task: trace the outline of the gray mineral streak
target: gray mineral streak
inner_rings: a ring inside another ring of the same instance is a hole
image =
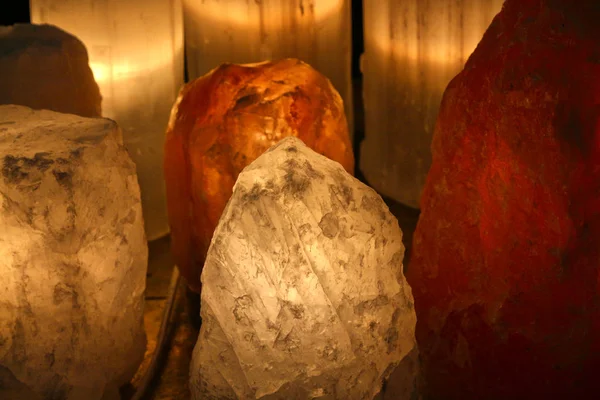
[[[147,250],[135,167],[123,146],[120,130],[114,122],[106,119],[91,119],[48,111],[35,111],[24,106],[0,106],[0,277],[0,399],[84,400],[116,399],[118,387],[128,381],[136,371],[145,351],[145,335],[143,327],[143,297],[147,264]]]
[[[399,388],[399,392],[412,394],[417,368],[401,366],[407,362],[412,365],[416,351],[414,332],[416,321],[411,290],[402,273],[403,246],[402,234],[397,222],[376,192],[346,173],[340,165],[312,151],[299,139],[291,137],[283,140],[259,157],[240,174],[231,197],[214,234],[202,275],[201,314],[203,323],[193,356],[190,383],[194,399],[372,399],[380,394],[383,381],[399,366],[413,376],[401,377],[407,388]]]

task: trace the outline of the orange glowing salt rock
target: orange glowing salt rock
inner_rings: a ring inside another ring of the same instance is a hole
[[[185,86],[173,108],[166,136],[164,167],[167,190],[167,198],[173,257],[192,290],[199,292],[201,271],[212,236],[223,210],[232,193],[233,186],[241,170],[284,137],[296,136],[313,150],[339,163],[350,173],[354,173],[354,159],[342,100],[327,78],[307,64],[295,59],[244,65],[224,64]]]

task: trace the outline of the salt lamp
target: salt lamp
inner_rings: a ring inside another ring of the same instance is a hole
[[[78,37],[87,47],[90,65],[102,96],[102,116],[115,120],[122,129],[125,144],[136,165],[141,191],[146,233],[149,241],[168,234],[168,225],[164,179],[162,169],[164,134],[172,105],[183,82],[183,21],[181,0],[114,0],[92,1],[70,0],[30,0],[32,22],[53,24]]]
[[[215,228],[231,194],[234,183],[242,169],[285,136],[298,136],[312,149],[342,164],[348,172],[353,173],[354,160],[341,98],[327,79],[307,64],[294,59],[248,65],[223,64],[203,77],[185,85],[174,107],[166,136],[164,164],[173,255],[180,270],[192,290],[199,292],[201,269]]]
[[[450,80],[461,70],[493,18],[501,8],[503,0],[443,0],[433,1],[411,0],[364,0],[364,40],[365,52],[362,57],[363,89],[365,116],[365,138],[361,145],[360,169],[368,183],[380,193],[410,207],[418,208],[420,198],[431,163],[431,141],[442,95]]]
[[[402,234],[397,222],[377,193],[347,173],[341,165],[313,151],[295,136],[282,140],[254,161],[240,174],[213,237],[202,275],[201,311],[203,324],[194,350],[190,375],[190,387],[195,399],[372,399],[381,392],[383,382],[398,365],[415,350],[414,328],[416,320],[411,292],[402,272],[403,253]],[[413,394],[416,373],[406,380],[409,394]]]
[[[282,0],[258,1],[236,0],[183,0],[187,72],[192,79],[200,77],[211,71],[215,66],[228,62],[242,64],[293,57],[306,62],[328,77],[343,99],[350,135],[353,131],[353,109],[351,67],[352,47],[351,0],[320,0],[316,1]]]
[[[555,0],[507,0],[501,13],[494,20],[462,72],[450,84],[444,95],[433,143],[433,162],[422,199],[422,211],[415,234],[407,278],[413,289],[418,319],[417,335],[429,397],[439,399],[584,399],[597,397],[600,387],[597,374],[600,369],[600,58],[600,3]]]
[[[89,66],[86,48],[80,40],[55,26],[48,25],[18,24],[17,25],[0,27],[0,104],[17,104],[37,109],[46,109],[88,117],[96,117],[101,115],[101,98],[99,89]]]
[[[133,376],[144,355],[146,342],[143,324],[143,307],[148,251],[144,233],[140,196],[135,167],[122,143],[121,133],[114,121],[98,118],[91,119],[44,110],[36,111],[22,106],[0,105],[0,286],[0,393],[3,399],[118,399],[118,388]]]

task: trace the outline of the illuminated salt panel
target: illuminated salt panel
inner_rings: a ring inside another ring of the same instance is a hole
[[[102,115],[115,120],[122,129],[126,146],[136,164],[142,193],[142,202],[148,239],[152,240],[168,233],[165,188],[162,164],[164,136],[171,109],[183,80],[183,26],[181,0],[121,0],[108,0],[100,2],[89,0],[31,0],[31,22],[53,24],[78,37],[86,46],[89,54],[90,64],[102,95]]]
[[[364,29],[365,51],[362,59],[364,104],[365,108],[365,139],[361,145],[360,168],[370,185],[381,193],[409,206],[418,208],[420,195],[431,163],[430,147],[438,111],[444,90],[449,82],[463,67],[465,62],[475,48],[494,17],[501,9],[503,1],[499,0],[430,1],[410,0],[364,0]]]
[[[87,52],[82,42],[72,35],[52,25],[18,24],[11,26],[0,27],[0,104],[16,104],[38,109],[45,109],[88,117],[96,117],[101,115],[101,98],[99,89],[89,65]]]

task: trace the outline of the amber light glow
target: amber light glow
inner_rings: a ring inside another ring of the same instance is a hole
[[[111,84],[116,81],[130,80],[140,76],[148,75],[160,71],[167,74],[172,68],[172,57],[166,57],[163,49],[168,47],[171,43],[164,43],[163,45],[157,46],[155,50],[150,52],[146,51],[139,52],[133,51],[128,54],[128,59],[118,63],[98,62],[90,61],[90,67],[98,84],[108,91]],[[105,114],[111,114],[110,104],[105,104],[104,111]],[[178,53],[183,52],[180,46]],[[110,99],[105,98],[105,102]]]
[[[376,51],[379,57],[391,56],[395,59],[423,63],[444,65],[463,64],[473,52],[481,39],[491,20],[500,9],[502,1],[492,1],[490,5],[478,0],[468,9],[448,6],[435,8],[426,15],[430,22],[425,26],[418,21],[423,20],[423,7],[418,5],[417,1],[408,1],[402,9],[404,14],[402,19],[403,27],[395,27],[390,30],[390,22],[385,20],[391,17],[385,13],[377,13],[369,14],[372,19],[365,39],[369,44],[369,51]]]
[[[251,2],[243,1],[219,1],[215,2],[195,1],[187,1],[187,8],[186,12],[192,12],[197,17],[202,19],[208,18],[213,21],[229,25],[234,25],[245,28],[252,29],[260,29],[259,18],[262,16],[266,17],[264,23],[271,25],[278,25],[288,17],[290,11],[295,12],[298,16],[302,16],[306,13],[311,13],[315,22],[322,22],[335,13],[339,13],[342,9],[344,5],[344,0],[320,0],[318,1],[300,2],[297,7],[294,1],[281,2],[281,7],[275,8],[269,8],[265,13],[261,7],[256,7]],[[257,17],[257,19],[250,18]]]

